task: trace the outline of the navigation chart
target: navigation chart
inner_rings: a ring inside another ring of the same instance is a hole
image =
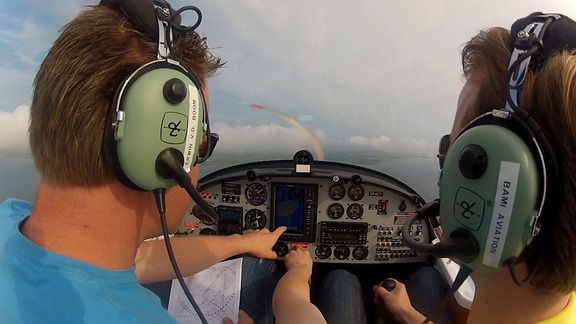
[[[207,269],[192,276],[184,278],[187,285],[208,323],[213,324],[221,324],[224,317],[229,317],[235,322],[238,318],[238,314],[240,297],[242,258],[235,259],[221,262]],[[177,280],[173,280],[168,307],[168,311],[181,323],[192,324],[201,323],[200,318],[188,300]]]

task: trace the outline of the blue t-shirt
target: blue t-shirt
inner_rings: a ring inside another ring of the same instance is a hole
[[[49,251],[35,244],[22,235],[19,228],[32,209],[32,204],[24,201],[9,199],[0,205],[0,323],[176,323],[175,319],[164,310],[157,296],[139,284],[134,272],[134,267],[124,270],[108,270]]]

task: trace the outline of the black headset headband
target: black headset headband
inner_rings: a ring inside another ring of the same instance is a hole
[[[125,14],[135,29],[143,33],[153,40],[158,41],[158,26],[157,19],[154,8],[154,4],[152,0],[101,0],[99,4],[100,5],[106,6]]]
[[[537,69],[551,56],[561,50],[567,50],[571,51],[576,50],[576,23],[570,18],[561,14],[547,15],[540,12],[535,12],[526,17],[519,19],[512,26],[510,36],[509,45],[511,52],[514,49],[519,32],[523,30],[532,22],[539,20],[545,19],[550,16],[557,16],[555,20],[547,29],[541,40],[542,42],[540,50],[533,56],[531,64],[533,69]]]
[[[126,16],[135,29],[141,32],[147,36],[152,40],[156,42],[160,40],[158,28],[158,20],[159,18],[169,22],[169,24],[175,40],[180,32],[193,32],[200,24],[202,20],[202,15],[200,10],[193,6],[186,6],[178,10],[173,10],[168,2],[161,0],[101,0],[99,5],[104,5],[121,12]],[[187,10],[195,11],[198,17],[197,22],[190,26],[181,26],[181,13]],[[164,14],[159,14],[157,10],[163,10]],[[159,6],[159,9],[154,8]]]

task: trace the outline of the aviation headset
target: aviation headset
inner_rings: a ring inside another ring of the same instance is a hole
[[[160,188],[167,188],[176,184],[174,177],[161,167],[158,160],[162,153],[170,151],[175,157],[179,165],[187,172],[197,163],[203,163],[211,154],[217,139],[210,131],[206,106],[201,83],[196,75],[181,65],[172,49],[173,42],[180,34],[194,32],[201,22],[202,16],[199,8],[188,6],[175,10],[164,0],[101,0],[100,4],[122,12],[136,29],[158,43],[157,59],[141,66],[124,80],[118,88],[109,111],[106,123],[103,146],[105,162],[120,182],[134,190],[149,191]],[[197,13],[198,19],[194,26],[180,26],[180,14],[188,9]],[[205,134],[209,142],[205,151],[198,152]]]
[[[512,53],[508,69],[508,85],[505,109],[496,109],[475,119],[463,129],[448,150],[440,177],[440,199],[432,202],[420,209],[403,228],[403,239],[412,249],[438,257],[458,258],[469,270],[484,273],[495,272],[509,266],[514,279],[518,283],[512,268],[522,251],[540,231],[545,232],[553,225],[554,219],[546,219],[542,227],[540,216],[555,218],[559,183],[559,171],[552,148],[538,125],[528,113],[520,107],[520,99],[525,77],[529,68],[535,69],[556,51],[576,48],[576,23],[565,15],[535,13],[516,21],[512,27],[510,42]],[[417,242],[409,235],[410,227],[416,220],[434,217],[440,215],[443,233],[441,242],[434,245]]]

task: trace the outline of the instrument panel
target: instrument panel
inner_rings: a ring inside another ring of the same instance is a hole
[[[217,221],[211,219],[206,212],[193,203],[185,216],[178,235],[227,235],[266,228],[273,230],[280,226],[288,227],[273,248],[281,258],[291,249],[298,246],[309,250],[314,262],[321,263],[378,264],[425,262],[428,256],[413,251],[403,243],[401,230],[405,223],[424,202],[418,194],[404,183],[386,174],[370,169],[336,162],[314,161],[311,154],[306,151],[300,151],[290,160],[264,161],[237,165],[214,172],[200,179],[197,187],[203,199],[214,208],[219,216]],[[411,234],[418,241],[431,242],[431,227],[426,221],[412,225]]]

